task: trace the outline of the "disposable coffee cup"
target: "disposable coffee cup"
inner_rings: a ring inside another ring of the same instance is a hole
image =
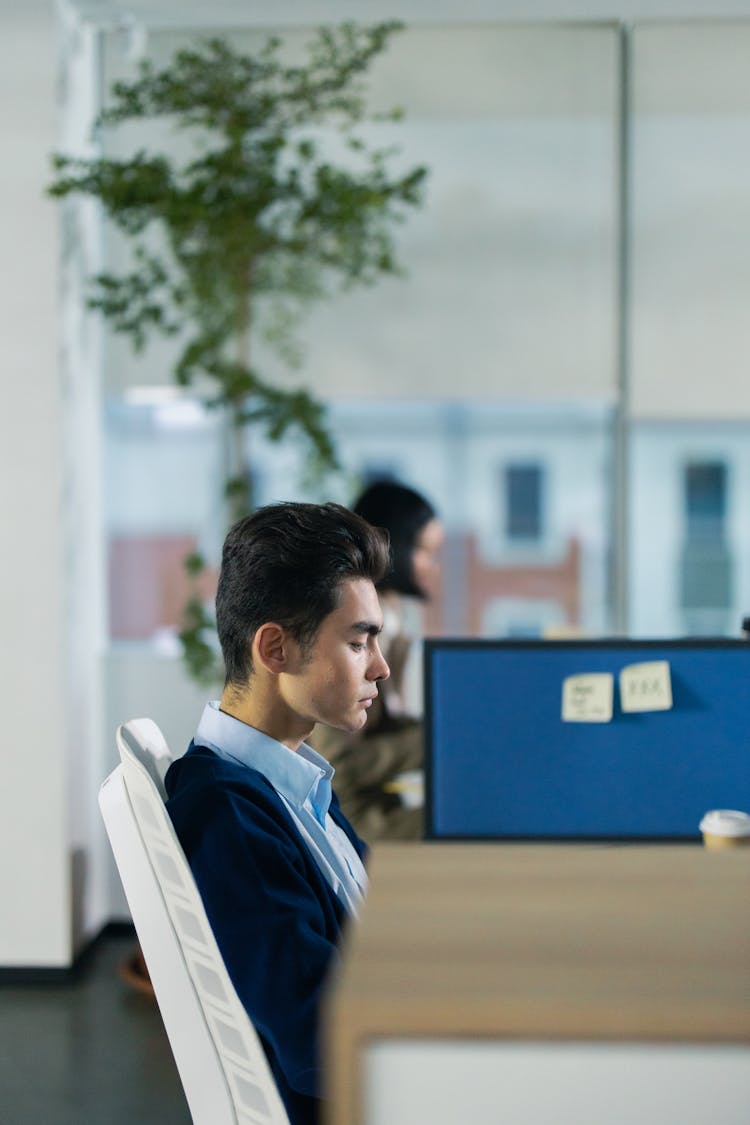
[[[742,811],[721,809],[708,811],[701,821],[699,826],[702,833],[705,847],[712,850],[720,850],[742,846],[750,846],[750,815]]]

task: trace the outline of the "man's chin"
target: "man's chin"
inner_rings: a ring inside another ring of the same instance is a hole
[[[363,709],[360,713],[352,718],[344,719],[335,724],[338,729],[352,734],[357,733],[363,729],[365,725],[367,717],[367,711]]]

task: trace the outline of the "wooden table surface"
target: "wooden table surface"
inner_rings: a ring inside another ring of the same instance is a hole
[[[358,1050],[369,1039],[387,1037],[466,1037],[479,1038],[750,1042],[750,848],[712,854],[697,846],[411,844],[377,846],[370,861],[370,892],[360,923],[349,930],[342,968],[325,1015],[327,1065],[332,1125],[350,1125],[358,1119]]]

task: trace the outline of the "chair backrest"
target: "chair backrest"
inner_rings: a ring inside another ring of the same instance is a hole
[[[173,755],[162,732],[156,723],[151,718],[140,718],[128,721],[119,727],[119,738],[123,740],[128,748],[147,770],[153,781],[163,801],[167,798],[164,780],[167,771],[173,759]]]
[[[99,803],[149,973],[195,1125],[290,1125],[258,1036],[231,982],[208,921],[200,896],[149,765],[144,762],[154,747],[164,748],[164,738],[140,720],[118,728],[117,741],[121,762],[100,788]]]

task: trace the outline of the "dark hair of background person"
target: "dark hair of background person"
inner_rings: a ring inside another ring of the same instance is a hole
[[[284,627],[304,649],[311,645],[323,620],[337,607],[341,582],[352,579],[368,579],[377,585],[389,567],[388,536],[345,507],[331,503],[324,505],[290,502],[265,506],[236,523],[228,533],[224,543],[216,602],[217,629],[225,665],[226,685],[245,686],[252,672],[251,645],[254,634],[262,624],[272,621]]]
[[[437,515],[432,506],[418,491],[392,481],[379,481],[373,483],[365,489],[353,506],[353,511],[374,526],[385,529],[389,535],[391,547],[391,567],[381,581],[375,584],[383,592],[391,590],[404,595],[410,595],[425,600],[427,595],[415,580],[412,555],[419,532]]]

